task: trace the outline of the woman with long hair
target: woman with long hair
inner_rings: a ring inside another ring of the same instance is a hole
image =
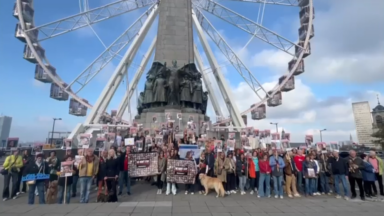
[[[246,159],[244,155],[245,154],[240,154],[239,158],[236,161],[236,175],[238,176],[239,180],[239,188],[241,192],[241,196],[242,195],[246,194],[245,189],[246,180],[248,175],[248,168],[247,170],[248,164]]]
[[[106,181],[106,185],[108,192],[109,198],[109,202],[116,202],[118,201],[117,196],[117,187],[116,189],[117,182],[116,184],[119,174],[119,161],[116,154],[114,149],[110,149],[108,152],[108,156],[106,162],[106,175],[104,178],[105,183]]]
[[[224,162],[224,166],[226,170],[227,178],[227,182],[225,190],[227,195],[232,194],[230,193],[235,194],[236,192],[236,175],[235,177],[236,171],[236,163],[233,158],[233,152],[229,152],[227,157]]]
[[[296,197],[300,197],[299,193],[297,192],[296,183],[295,169],[292,157],[291,156],[292,152],[287,152],[284,157],[284,162],[285,164],[284,171],[286,179],[286,185],[285,183],[286,191],[287,193],[289,198]]]
[[[159,153],[158,164],[158,169],[160,174],[158,175],[157,180],[157,185],[158,189],[157,194],[162,194],[162,191],[163,185],[166,180],[166,173],[167,161],[165,157],[164,151],[162,151]]]
[[[196,181],[195,181],[197,185],[197,190],[199,190],[199,194],[201,194],[205,193],[205,190],[203,186],[201,185],[199,177],[199,174],[203,173],[204,175],[206,172],[206,168],[207,168],[205,156],[205,152],[203,150],[200,155],[198,166],[198,172],[196,176]]]
[[[186,189],[185,194],[187,195],[189,192],[192,196],[194,193],[195,184],[185,184],[185,191]],[[194,161],[194,160],[193,156],[192,151],[188,151],[186,154],[185,160],[187,160]]]
[[[172,194],[175,195],[176,195],[177,190],[176,187],[176,183],[168,182],[167,183],[166,195],[169,195],[171,192],[172,189]],[[173,148],[170,152],[170,154],[167,161],[167,164],[169,159],[178,159],[178,158],[175,153],[175,151]]]
[[[214,173],[221,182],[222,182],[224,190],[226,187],[227,189],[227,175],[225,167],[225,155],[223,152],[219,152],[214,164]]]

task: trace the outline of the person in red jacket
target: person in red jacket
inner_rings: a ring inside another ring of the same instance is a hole
[[[259,183],[258,198],[263,197],[270,197],[270,175],[272,171],[269,162],[267,153],[266,155],[265,153],[260,161],[259,159],[259,166],[260,172]],[[264,183],[266,187],[265,190],[264,192]]]
[[[304,155],[302,150],[298,150],[297,155],[295,155],[293,159],[294,161],[294,174],[296,175],[297,183],[297,189],[299,193],[302,193],[303,191],[303,175],[302,173],[303,161],[305,161],[305,155]]]
[[[250,193],[252,196],[253,192],[253,185],[255,185],[254,181],[256,180],[256,176],[255,165],[252,158],[250,153],[247,154],[248,166],[248,177],[250,181],[251,191]]]

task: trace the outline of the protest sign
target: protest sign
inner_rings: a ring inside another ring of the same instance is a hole
[[[184,184],[194,184],[196,175],[197,175],[196,164],[194,160],[180,160],[168,159],[167,168],[167,182],[173,183]]]

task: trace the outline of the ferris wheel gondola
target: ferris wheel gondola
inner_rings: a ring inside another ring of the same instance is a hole
[[[78,116],[87,116],[86,125],[95,124],[104,124],[114,118],[118,120],[122,118],[123,110],[127,107],[140,78],[143,73],[141,68],[135,75],[119,108],[116,112],[108,113],[106,109],[112,96],[116,91],[117,86],[123,81],[123,76],[118,77],[119,74],[126,74],[129,66],[124,63],[119,64],[108,85],[95,105],[91,105],[86,99],[80,96],[80,91],[110,62],[117,57],[128,58],[130,63],[139,49],[142,41],[159,12],[161,1],[155,0],[121,0],[89,10],[89,5],[85,4],[86,10],[78,14],[46,24],[38,25],[34,23],[35,11],[32,0],[16,0],[13,14],[19,21],[15,30],[15,37],[25,43],[24,58],[32,63],[36,64],[35,71],[35,79],[45,83],[51,83],[50,97],[57,100],[66,101],[70,98],[69,107],[69,113]],[[261,0],[247,1],[251,2],[283,6],[291,6],[299,8],[299,20],[301,25],[298,31],[298,42],[294,42],[272,31],[261,24],[251,20],[213,0],[191,0],[192,17],[191,21],[195,25],[198,36],[209,61],[211,68],[215,68],[214,76],[230,114],[230,118],[221,118],[215,125],[221,125],[231,122],[240,127],[244,127],[247,114],[251,113],[252,120],[258,120],[266,118],[266,106],[274,107],[282,104],[283,92],[293,91],[295,87],[295,81],[294,77],[304,73],[304,58],[308,57],[311,53],[310,39],[314,37],[314,27],[313,23],[314,15],[313,0]],[[49,63],[46,53],[40,42],[106,20],[125,13],[145,7],[149,7],[125,32],[108,47],[102,54],[98,57],[78,76],[71,82],[64,82],[60,76],[60,67],[56,72],[56,68]],[[288,63],[288,73],[279,78],[275,87],[271,89],[265,89],[261,83],[247,67],[207,18],[204,13],[213,15],[247,33],[253,38],[256,38],[293,57]],[[240,112],[234,102],[233,97],[218,64],[208,43],[207,35],[217,46],[260,100],[247,110]],[[209,97],[215,97],[209,82],[203,73],[203,80],[209,92]],[[223,116],[221,109],[217,101],[213,104],[216,116]],[[203,70],[198,51],[195,49],[195,58],[201,72]],[[120,51],[130,44],[126,57],[119,55]],[[153,52],[153,48],[148,50],[144,57],[149,58]],[[79,83],[81,87],[77,89],[73,89],[75,83]],[[67,24],[65,28],[56,27],[65,23]],[[92,111],[87,115],[88,108]],[[129,124],[126,120],[121,122]]]

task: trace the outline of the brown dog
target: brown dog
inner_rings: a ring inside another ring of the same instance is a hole
[[[222,196],[223,198],[225,195],[225,191],[222,184],[222,181],[217,178],[212,178],[202,173],[198,175],[202,186],[204,186],[205,190],[205,194],[203,195],[207,195],[209,191],[209,189],[213,189],[216,191],[217,195],[216,197]]]
[[[49,204],[53,204],[57,202],[58,186],[58,181],[56,180],[51,182],[50,183],[46,193],[46,203]]]

